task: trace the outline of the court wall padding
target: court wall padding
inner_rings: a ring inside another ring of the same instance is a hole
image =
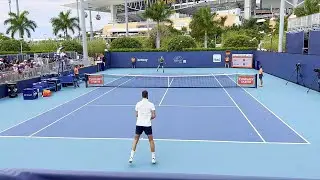
[[[8,169],[6,170],[0,170],[0,179],[7,180],[309,180],[307,179],[302,179],[288,178],[266,177],[253,177],[237,176],[215,175],[204,175],[196,174],[198,175],[188,174],[162,173],[135,173],[113,172],[106,173],[104,172],[93,172],[59,171],[39,170],[35,171],[31,170],[24,170]]]
[[[305,87],[311,88],[318,91],[318,85],[316,81],[317,79],[317,75],[314,71],[315,68],[320,68],[320,56],[310,55],[295,54],[283,53],[275,53],[271,52],[255,51],[255,59],[260,62],[260,65],[262,65],[265,72],[274,76],[296,83],[297,79],[295,68],[296,70],[296,64],[301,63],[301,75],[303,75],[299,77],[299,82],[302,86],[304,82]]]
[[[165,60],[165,67],[172,68],[219,68],[224,67],[225,51],[187,51],[185,52],[107,52],[105,57],[109,58],[106,60],[110,62],[110,68],[131,68],[131,58],[137,58],[136,68],[154,68],[158,66],[158,60],[162,55]],[[253,51],[232,51],[233,54],[253,54]],[[214,55],[221,55],[221,59],[218,63],[215,59],[214,63]]]

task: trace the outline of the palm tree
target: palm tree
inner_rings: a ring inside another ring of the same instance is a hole
[[[320,9],[320,7],[319,0],[305,0],[303,6],[300,6],[294,9],[294,14],[298,17],[305,16],[317,13],[319,13]]]
[[[208,34],[212,34],[217,35],[220,30],[221,32],[221,26],[223,26],[227,18],[223,17],[219,19],[216,18],[218,14],[214,13],[211,13],[211,11],[210,7],[201,7],[192,17],[192,19],[189,25],[191,30],[192,30],[192,36],[200,38],[199,37],[199,36],[204,37],[204,47],[207,48],[208,42]]]
[[[160,48],[160,23],[165,22],[172,24],[172,21],[169,19],[172,14],[174,14],[174,11],[170,9],[170,7],[162,1],[158,1],[148,6],[145,10],[143,14],[144,17],[148,19],[152,19],[153,21],[157,22],[157,30],[156,43],[156,47],[157,49]]]
[[[4,25],[10,25],[6,31],[6,34],[10,34],[11,32],[11,37],[14,38],[14,36],[18,31],[19,35],[19,38],[24,38],[25,32],[27,33],[27,37],[29,38],[31,37],[31,33],[30,30],[32,30],[34,32],[37,27],[37,24],[33,21],[28,19],[27,16],[30,13],[27,11],[23,11],[22,13],[18,15],[15,13],[9,13],[9,17],[8,19],[4,21]]]
[[[53,34],[57,36],[60,31],[62,31],[65,39],[69,37],[68,32],[69,29],[74,35],[76,29],[77,30],[80,31],[79,20],[77,17],[70,17],[71,15],[71,10],[68,10],[66,13],[62,12],[59,13],[58,17],[51,18],[51,22],[53,29]]]

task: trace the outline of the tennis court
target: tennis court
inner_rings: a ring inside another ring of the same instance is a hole
[[[123,172],[176,173],[241,176],[290,177],[311,178],[314,174],[307,177],[302,171],[302,175],[290,168],[292,161],[285,161],[293,151],[305,152],[313,144],[298,130],[289,124],[290,120],[283,109],[291,107],[290,102],[282,109],[265,105],[261,100],[275,104],[282,99],[281,95],[286,88],[298,92],[296,85],[290,84],[275,88],[277,84],[284,81],[271,76],[267,78],[266,88],[248,88],[236,87],[236,73],[254,74],[255,70],[235,70],[209,69],[195,70],[185,69],[182,77],[179,69],[171,69],[164,75],[154,72],[150,69],[129,70],[125,69],[115,69],[105,73],[112,73],[118,76],[104,79],[106,85],[112,83],[111,87],[93,87],[66,91],[63,102],[60,97],[49,102],[36,101],[44,106],[36,115],[20,112],[30,117],[2,127],[0,142],[5,143],[4,150],[12,158],[14,152],[18,153],[9,164],[26,168],[65,170],[85,170]],[[157,117],[153,124],[158,164],[153,167],[150,162],[151,158],[147,141],[143,141],[138,146],[134,164],[130,167],[127,162],[129,156],[135,125],[134,106],[141,98],[141,90],[149,90],[149,99],[156,105]],[[267,90],[273,88],[276,95],[271,95]],[[76,97],[72,97],[76,90],[80,94]],[[26,102],[32,107],[37,106],[32,102]],[[319,99],[319,95],[311,93],[310,95]],[[277,112],[284,112],[281,117]],[[21,153],[28,153],[27,158]],[[5,160],[10,158],[1,155]],[[285,159],[278,162],[283,156]],[[277,167],[282,169],[274,171]],[[276,160],[267,159],[272,157]],[[263,99],[267,97],[272,99]]]

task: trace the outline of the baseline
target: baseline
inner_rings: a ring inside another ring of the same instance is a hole
[[[210,140],[193,140],[175,139],[153,139],[157,141],[172,142],[193,142],[212,143],[226,143],[245,144],[261,144],[268,145],[266,144],[283,145],[311,145],[307,143],[303,143],[283,142],[269,142],[255,141],[257,142],[249,141],[230,141]],[[70,140],[107,140],[126,141],[131,141],[134,139],[132,138],[96,138],[76,137],[68,137],[50,136],[0,136],[0,139],[46,139],[50,140],[51,139]],[[148,141],[148,139],[139,139],[143,141]]]
[[[198,106],[182,105],[154,105],[157,107],[174,107],[191,108],[237,108],[237,106]],[[135,107],[135,105],[116,105],[102,104],[96,105],[94,104],[90,105],[90,104],[86,106],[101,107]]]

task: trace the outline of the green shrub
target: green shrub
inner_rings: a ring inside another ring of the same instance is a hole
[[[18,54],[21,52],[19,51],[0,51],[0,55],[11,55]],[[42,53],[49,53],[46,51],[24,51],[21,53],[26,54]]]
[[[104,53],[104,52],[106,48],[106,41],[103,39],[95,39],[91,41],[88,41],[88,54],[90,57],[94,57],[97,54]]]
[[[257,47],[258,43],[258,41],[257,40],[253,40],[251,37],[241,34],[237,35],[236,35],[225,37],[223,40],[223,47],[240,47],[238,48],[245,47]]]
[[[0,41],[5,40],[10,40],[10,38],[6,36],[2,33],[0,33]]]
[[[163,38],[162,37],[160,47],[161,49],[165,49],[168,50],[169,44],[171,40],[174,36],[168,36]]]
[[[263,40],[262,41],[262,48],[270,51],[273,50],[271,51],[276,51],[278,50],[279,36],[280,35],[277,34],[273,35],[272,41],[271,42],[271,37],[269,36],[265,36]],[[283,37],[283,41],[282,46],[284,52],[286,48],[286,36]]]
[[[54,40],[43,40],[45,41],[32,42],[30,43],[30,47],[31,51],[41,51],[50,52],[54,52],[58,49],[59,45],[59,42]]]
[[[21,48],[21,41],[13,39],[8,39],[10,40],[4,40],[0,41],[0,51],[13,51],[20,52]],[[22,41],[22,50],[26,51],[30,51],[30,48],[28,44],[24,41]]]
[[[228,50],[237,51],[247,51],[256,50],[256,48],[254,47],[243,47],[239,48],[231,47],[225,47],[221,48],[186,48],[181,50],[184,51],[224,51]],[[164,49],[145,49],[139,48],[141,49],[111,49],[110,52],[168,52],[168,50]]]
[[[61,42],[61,44],[64,48],[65,51],[74,51],[80,53],[82,53],[83,49],[83,48],[79,41],[75,40],[69,40]]]
[[[237,47],[223,47],[219,48],[187,48],[182,50],[185,51],[224,51],[228,50],[235,51],[248,51],[255,50],[258,48],[252,47],[239,47],[241,48]]]
[[[180,36],[173,37],[169,42],[168,46],[168,50],[171,51],[181,51],[185,48],[194,48],[196,47],[196,43],[194,39],[189,36],[184,36],[180,35]]]
[[[111,49],[108,51],[113,52],[164,52],[168,50],[164,49],[150,49],[134,48],[121,48],[119,49]]]
[[[133,37],[133,38],[138,40],[142,45],[142,48],[149,49],[155,48],[155,44],[154,40],[150,37]]]
[[[75,40],[56,41],[52,40],[47,40],[43,41],[35,42],[30,43],[31,49],[31,51],[51,52],[55,52],[60,46],[61,45],[63,46],[65,51],[74,51],[80,53],[81,53],[83,49],[82,46],[79,41]]]
[[[128,48],[142,48],[142,43],[136,39],[134,38],[126,37],[123,37],[115,39],[111,42],[110,47],[111,49],[115,49]]]

